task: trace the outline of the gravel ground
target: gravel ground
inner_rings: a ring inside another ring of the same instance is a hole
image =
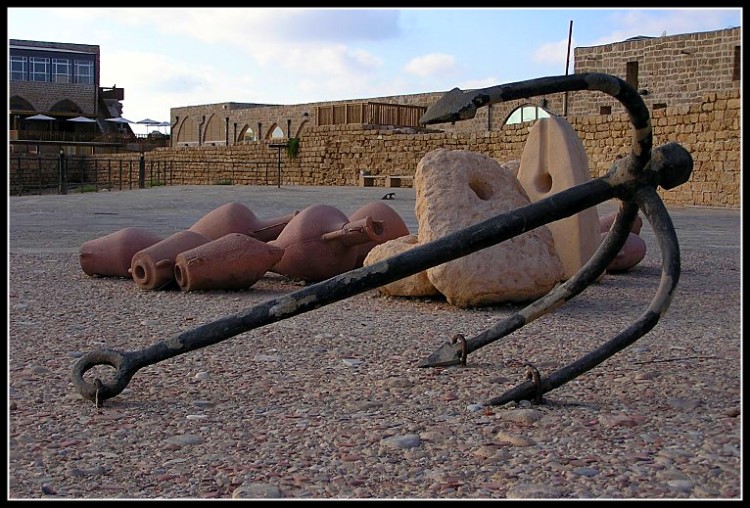
[[[313,499],[356,498],[403,499],[742,499],[740,221],[738,211],[721,213],[718,233],[702,222],[712,211],[674,216],[682,248],[682,277],[670,309],[651,333],[589,372],[545,395],[544,404],[518,403],[480,408],[478,404],[524,382],[524,364],[531,362],[545,375],[567,364],[613,336],[638,317],[657,288],[660,257],[647,223],[641,234],[649,245],[646,259],[628,273],[608,276],[566,305],[469,356],[467,367],[420,368],[416,365],[455,333],[477,334],[519,308],[509,305],[461,311],[440,299],[384,298],[374,290],[138,370],[123,393],[97,407],[77,394],[70,379],[71,365],[84,353],[103,347],[126,351],[137,350],[223,316],[245,311],[258,303],[300,289],[305,285],[270,273],[246,291],[141,291],[132,280],[88,277],[79,267],[76,238],[59,239],[60,249],[34,248],[28,239],[14,244],[13,210],[28,204],[43,214],[42,197],[12,197],[8,300],[9,499],[210,499],[214,498]]]

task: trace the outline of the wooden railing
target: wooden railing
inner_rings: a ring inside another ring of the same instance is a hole
[[[22,129],[9,131],[9,139],[12,141],[37,141],[67,143],[74,143],[78,142],[91,143],[117,143],[124,144],[138,142],[147,142],[161,146],[169,146],[169,135],[155,135],[120,133],[109,133],[93,132],[89,133],[81,132],[74,132]]]
[[[421,127],[419,120],[426,110],[426,107],[385,103],[366,102],[364,103],[350,103],[316,107],[316,125],[340,125],[354,123],[360,123],[378,125],[390,125],[400,127]]]

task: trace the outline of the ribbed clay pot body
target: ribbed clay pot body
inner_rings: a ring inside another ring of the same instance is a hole
[[[373,221],[369,216],[352,222],[341,210],[332,206],[317,204],[304,209],[292,219],[276,240],[268,242],[285,250],[280,262],[271,267],[271,271],[312,282],[324,280],[355,268],[359,253],[358,245],[370,242],[381,242],[382,223]]]
[[[159,242],[162,238],[143,229],[134,227],[129,227],[83,243],[80,249],[79,258],[81,267],[86,274],[91,276],[95,275],[109,277],[118,277],[131,278],[130,270],[132,257],[135,253]]]
[[[253,212],[245,205],[235,202],[230,202],[215,209],[205,215],[189,228],[189,230],[203,235],[210,239],[215,240],[231,233],[241,233],[265,242],[275,239],[295,214],[291,214],[279,217],[262,220],[257,218]]]
[[[220,238],[183,252],[177,255],[174,266],[175,280],[183,291],[215,289],[247,289],[256,282],[275,264],[281,259],[284,250],[280,248],[240,233],[231,233]]]
[[[133,279],[140,288],[145,290],[162,289],[174,281],[174,263],[178,254],[209,242],[210,239],[196,232],[186,230],[180,231],[149,247],[138,252],[132,257],[131,266],[131,274]]]
[[[364,260],[373,247],[381,243],[405,236],[411,233],[402,218],[393,208],[382,202],[377,201],[366,204],[348,216],[350,221],[356,221],[364,218],[369,217],[374,221],[378,221],[382,222],[382,232],[380,240],[367,242],[357,246],[358,254],[355,264],[355,268],[363,266]]]

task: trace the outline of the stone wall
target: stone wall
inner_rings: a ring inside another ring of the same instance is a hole
[[[421,132],[414,129],[397,129],[361,124],[308,127],[300,133],[300,148],[296,159],[288,159],[285,148],[272,145],[286,140],[263,140],[227,146],[204,146],[156,149],[145,154],[147,180],[169,185],[251,184],[256,185],[358,185],[360,170],[375,175],[413,175],[420,160],[426,153],[437,148],[474,151],[488,155],[501,162],[520,159],[531,123],[507,125],[501,130],[474,132]],[[699,104],[669,107],[651,112],[655,147],[673,141],[679,143],[691,153],[694,161],[693,174],[688,182],[670,191],[658,190],[666,203],[677,205],[739,208],[741,203],[740,186],[740,91],[707,94]],[[606,173],[616,158],[629,152],[632,135],[628,115],[623,113],[611,115],[572,116],[567,119],[578,134],[587,152],[592,178]],[[90,162],[86,172],[87,178],[104,182],[119,175],[119,167],[135,168],[140,154],[125,153],[93,156],[92,161],[101,161],[95,169]],[[33,158],[29,157],[25,174],[33,176],[37,170]],[[11,188],[15,188],[14,175],[25,173],[11,164]],[[113,187],[132,185],[132,169],[128,180]]]
[[[682,105],[699,104],[707,92],[723,93],[740,90],[741,29],[737,27],[720,30],[656,37],[648,37],[591,47],[579,47],[574,49],[575,73],[598,72],[619,76],[641,91],[644,102],[651,109]],[[574,115],[591,115],[600,114],[602,109],[610,108],[613,114],[625,111],[613,97],[603,94],[592,94],[584,92],[570,92],[568,113]]]
[[[413,175],[422,156],[433,149],[440,148],[470,150],[486,154],[501,162],[521,158],[530,123],[509,125],[498,131],[415,133],[408,129],[385,129],[363,124],[311,127],[302,132],[299,156],[291,161],[281,149],[281,182],[285,185],[357,185],[359,171],[368,171],[374,175]],[[708,94],[699,104],[669,107],[651,112],[655,146],[673,141],[679,143],[690,152],[694,160],[693,175],[688,182],[670,191],[659,191],[667,204],[728,207],[740,207],[740,91],[720,94]],[[269,147],[273,139],[227,147],[202,147],[173,151],[161,149],[147,154],[147,159],[175,159],[177,182],[207,184],[216,183],[277,183],[278,149]],[[573,117],[567,118],[580,137],[589,157],[589,171],[595,177],[605,174],[618,155],[626,155],[630,149],[632,134],[628,115],[622,114]]]

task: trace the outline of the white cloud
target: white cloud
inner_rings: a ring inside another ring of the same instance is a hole
[[[592,46],[620,42],[638,35],[657,37],[663,34],[674,35],[715,30],[722,26],[722,20],[729,18],[730,10],[714,9],[685,9],[662,11],[654,11],[646,9],[619,11],[613,15],[611,25],[622,27],[585,45]],[[725,28],[729,28],[728,24]]]
[[[406,72],[422,77],[426,77],[449,73],[455,70],[456,64],[454,56],[442,53],[433,53],[414,58],[407,63],[404,68]]]
[[[494,77],[488,77],[482,79],[474,80],[470,80],[464,81],[458,84],[458,87],[463,90],[469,90],[486,88],[494,86],[503,84],[504,83]]]
[[[551,64],[563,68],[568,56],[568,40],[564,39],[556,42],[548,43],[543,44],[533,51],[532,56],[533,61],[540,64]],[[572,60],[573,50],[576,46],[576,41],[571,39],[570,50],[571,58]]]
[[[258,82],[246,75],[230,75],[224,70],[214,67],[210,63],[202,64],[194,64],[178,61],[157,53],[131,52],[113,53],[108,59],[102,60],[101,77],[102,86],[111,86],[115,84],[125,88],[125,98],[123,102],[123,116],[135,121],[148,116],[162,121],[170,117],[170,108],[194,105],[233,101],[241,102],[252,95],[253,88],[258,88]],[[123,82],[123,76],[127,82]]]

